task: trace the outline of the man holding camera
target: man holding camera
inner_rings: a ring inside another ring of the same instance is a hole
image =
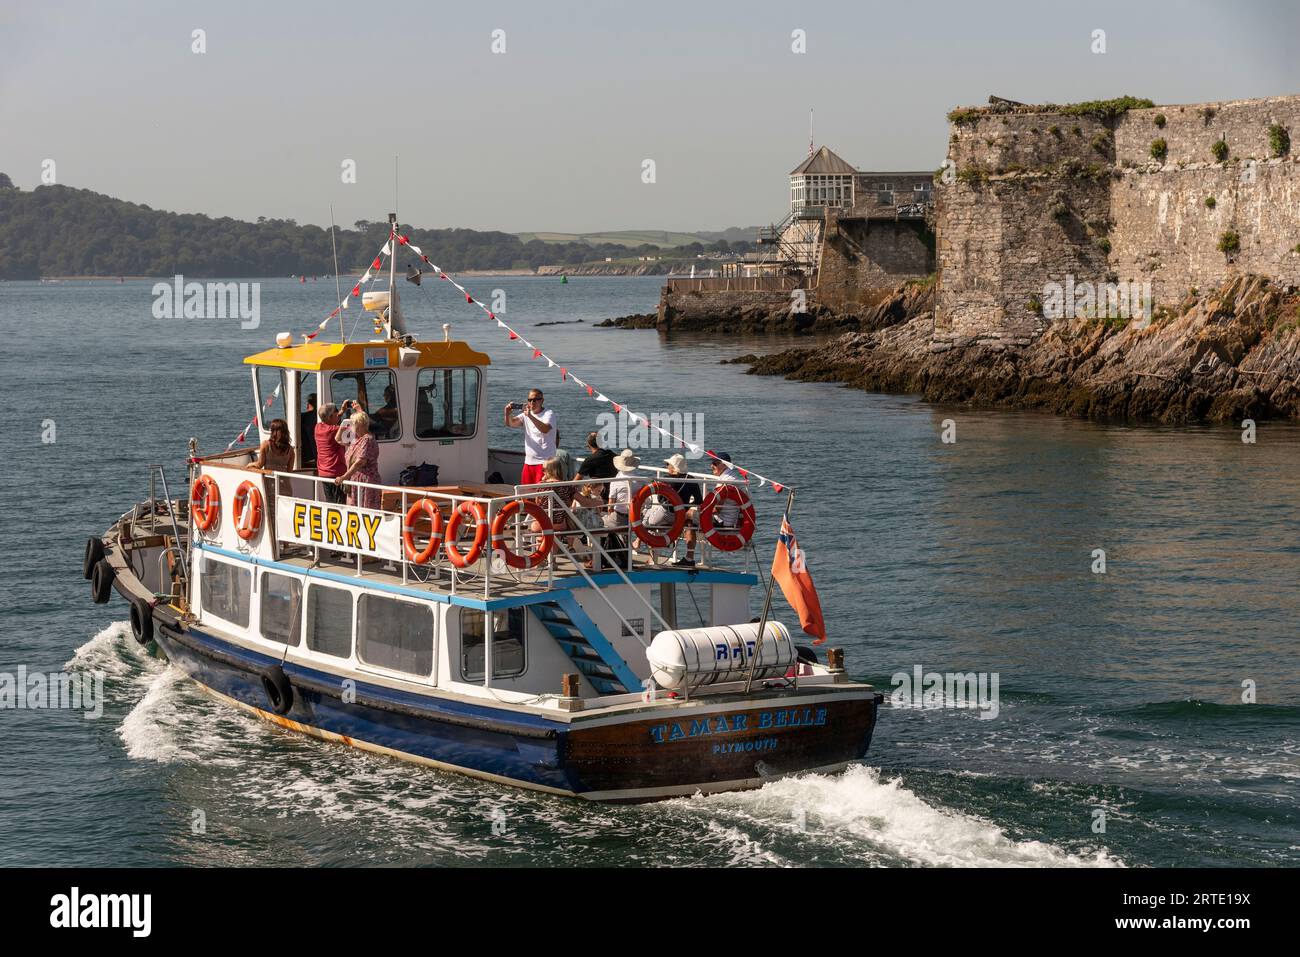
[[[508,427],[522,427],[524,432],[525,462],[520,481],[521,485],[540,484],[543,480],[543,464],[556,454],[558,435],[554,410],[543,408],[543,392],[533,388],[520,415],[514,415],[515,402],[506,403],[503,420]]]

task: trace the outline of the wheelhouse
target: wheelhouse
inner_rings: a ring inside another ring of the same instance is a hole
[[[267,439],[271,420],[285,418],[295,452],[295,468],[314,466],[312,433],[319,409],[328,402],[340,407],[346,399],[358,403],[371,418],[371,428],[380,448],[379,465],[382,482],[394,485],[405,467],[426,463],[438,466],[441,480],[483,482],[492,470],[501,471],[501,461],[490,470],[484,404],[486,371],[491,359],[461,341],[421,342],[407,339],[345,343],[307,343],[273,348],[245,358],[251,370],[259,440]]]

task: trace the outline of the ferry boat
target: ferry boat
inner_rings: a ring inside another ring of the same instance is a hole
[[[779,775],[838,771],[866,754],[883,695],[849,679],[834,648],[822,660],[766,612],[755,618],[752,592],[760,583],[757,553],[748,544],[756,512],[745,481],[691,474],[704,490],[696,565],[671,564],[687,515],[654,469],[643,469],[623,528],[608,530],[567,504],[563,485],[520,485],[523,453],[488,448],[485,397],[491,358],[444,332],[440,342],[407,334],[392,267],[386,292],[366,293],[364,307],[374,313],[374,340],[296,342],[289,332],[247,359],[257,437],[266,439],[274,417],[288,422],[296,467],[283,472],[254,469],[254,446],[201,455],[190,439],[184,494],[172,495],[163,466],[149,466],[148,496],[87,542],[83,571],[99,604],[116,592],[128,603],[132,634],[222,701],[288,730],[491,781],[594,801],[636,802],[760,786]],[[377,491],[378,508],[336,503],[304,452],[307,396],[323,404],[376,399],[389,389],[395,411],[377,431],[381,484],[344,483]],[[433,485],[400,485],[403,472],[416,465],[437,466]],[[711,513],[726,498],[742,519],[722,528]],[[652,527],[645,515],[656,501],[668,508],[671,525]],[[574,482],[591,486],[628,480],[616,478]]]

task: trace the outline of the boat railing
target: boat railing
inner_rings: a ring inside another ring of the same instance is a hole
[[[638,540],[627,505],[608,505],[608,489],[620,483],[631,483],[629,499],[639,487],[661,479],[697,482],[706,496],[718,485],[736,485],[749,495],[745,481],[695,473],[668,476],[664,469],[647,468],[632,476],[576,479],[557,483],[488,486],[473,482],[450,482],[438,487],[402,486],[322,477],[311,471],[263,470],[244,465],[241,469],[262,476],[265,483],[267,532],[273,537],[277,554],[308,553],[314,562],[326,561],[352,568],[362,577],[370,564],[381,561],[406,584],[445,583],[450,592],[473,594],[488,599],[519,586],[550,590],[557,575],[578,575],[590,581],[594,573],[613,572],[622,583],[631,584],[634,573],[666,565],[685,541],[685,529],[667,549],[653,549]],[[275,498],[280,495],[332,504],[346,495],[357,506],[400,516],[402,532],[412,531],[417,541],[427,540],[430,527],[417,516],[413,528],[407,528],[406,516],[421,498],[432,501],[442,517],[444,536],[449,518],[467,502],[479,507],[487,527],[481,559],[460,568],[451,563],[444,544],[427,562],[414,562],[401,547],[397,556],[382,557],[356,550],[335,548],[328,542],[310,545],[282,532],[276,521]],[[539,531],[526,510],[520,509],[519,520],[508,523],[502,534],[515,555],[526,555],[538,546],[541,534],[552,536],[552,546],[543,562],[521,570],[510,566],[496,551],[490,529],[503,509],[511,502],[529,503],[545,510],[551,529]],[[686,524],[695,531],[697,566],[749,571],[753,547],[729,553],[712,548],[693,519]],[[585,501],[600,500],[600,504],[569,504],[586,489]],[[200,472],[205,460],[194,463]]]

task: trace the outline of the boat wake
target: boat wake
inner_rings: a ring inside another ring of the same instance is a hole
[[[885,778],[878,769],[855,764],[839,775],[811,774],[777,780],[756,791],[723,794],[669,802],[691,813],[711,815],[745,841],[736,847],[741,862],[772,863],[759,854],[765,844],[773,855],[794,840],[800,847],[796,859],[841,865],[864,864],[975,867],[1112,867],[1125,865],[1104,848],[1078,854],[1043,841],[1014,839],[996,824],[975,816],[933,806],[902,785],[900,778]]]

